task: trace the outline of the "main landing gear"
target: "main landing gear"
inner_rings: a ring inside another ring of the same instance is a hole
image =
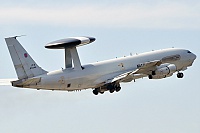
[[[93,91],[94,96],[95,95],[98,95],[99,91],[98,92],[98,88],[95,88]]]
[[[119,92],[121,89],[120,84],[107,84],[109,85],[100,88],[96,88],[93,90],[93,94],[96,95],[98,95],[98,93],[104,94],[103,93],[108,90],[111,94],[112,93],[116,91],[117,92]]]
[[[118,92],[122,89],[121,88],[119,84],[117,85],[113,84],[115,85],[110,84],[107,86],[107,88],[111,94],[112,93],[115,91]]]
[[[184,74],[180,72],[177,73],[177,78],[183,78]]]

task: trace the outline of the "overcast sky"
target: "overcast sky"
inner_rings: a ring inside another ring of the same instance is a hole
[[[78,48],[79,53],[82,64],[94,62],[132,54],[145,52],[153,50],[172,47],[188,49],[197,55],[194,65],[184,72],[185,77],[182,79],[177,79],[175,74],[171,77],[160,80],[139,79],[132,83],[122,84],[122,90],[118,93],[111,94],[107,92],[102,95],[94,96],[91,89],[78,92],[48,91],[40,91],[29,89],[16,88],[9,86],[0,86],[0,132],[9,133],[42,133],[46,132],[51,133],[67,133],[65,132],[75,133],[79,132],[84,133],[92,132],[101,133],[119,133],[123,132],[130,133],[134,132],[139,133],[200,133],[200,94],[199,71],[200,63],[199,59],[200,55],[200,2],[196,0],[191,1],[187,0],[165,0],[161,1],[153,0],[126,0],[119,2],[112,0],[108,2],[103,0],[98,2],[90,0],[80,1],[56,1],[51,0],[37,1],[33,0],[21,1],[1,1],[0,8],[0,79],[16,78],[16,74],[7,48],[4,39],[6,37],[18,35],[26,35],[18,39],[33,58],[42,68],[49,71],[60,69],[64,66],[64,51],[60,50],[51,50],[43,48],[47,43],[55,40],[73,36],[91,36],[96,38],[95,42],[86,46]]]

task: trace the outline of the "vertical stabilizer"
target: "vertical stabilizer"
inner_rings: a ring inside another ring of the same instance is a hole
[[[48,72],[44,70],[36,64],[36,63],[27,52],[18,41],[16,38],[17,37],[12,37],[8,38],[5,38],[5,40],[9,50],[13,63],[18,77],[18,79],[23,79],[30,78],[47,73]]]

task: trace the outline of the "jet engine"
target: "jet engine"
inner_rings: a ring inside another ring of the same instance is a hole
[[[158,67],[157,68],[154,72],[153,70],[151,75],[149,75],[149,79],[160,79],[172,76],[175,71],[176,73],[176,69],[177,70],[175,65],[173,64],[166,64],[168,65],[164,64]]]

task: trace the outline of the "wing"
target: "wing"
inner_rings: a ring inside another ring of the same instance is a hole
[[[102,76],[102,77],[95,81],[95,83],[97,86],[98,87],[111,83],[116,82],[120,83],[121,82],[129,82],[135,79],[141,78],[146,76],[150,74],[152,71],[156,69],[156,66],[158,66],[162,64],[163,63],[159,60],[154,60],[156,61],[151,61],[143,63],[138,64],[136,69],[134,70],[125,71]]]
[[[163,63],[159,60],[154,60],[156,61],[151,61],[143,63],[141,63],[137,65],[137,69],[136,70],[132,72],[132,74],[136,74],[140,73],[145,74],[149,74],[151,71],[156,69],[156,66],[159,66]]]

